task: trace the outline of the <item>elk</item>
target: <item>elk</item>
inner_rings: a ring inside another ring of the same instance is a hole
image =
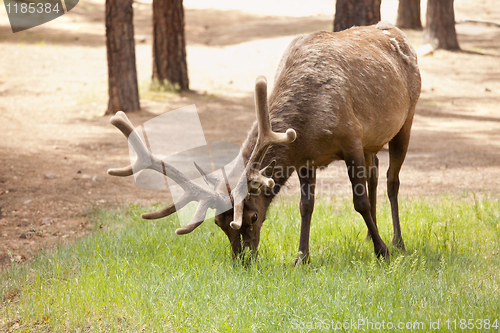
[[[189,224],[176,230],[177,235],[191,232],[203,222],[208,208],[214,208],[220,205],[232,205],[233,209],[215,212],[215,222],[225,233],[230,241],[234,258],[247,247],[256,254],[260,238],[260,231],[272,200],[291,176],[291,172],[277,172],[285,170],[297,170],[301,191],[300,203],[301,225],[297,262],[309,261],[309,236],[315,198],[316,170],[338,160],[345,160],[352,188],[354,208],[364,219],[377,256],[388,256],[389,251],[379,234],[376,222],[376,193],[378,181],[378,152],[388,143],[390,160],[387,175],[387,192],[391,207],[394,233],[393,244],[404,250],[398,210],[399,173],[406,155],[415,108],[420,94],[421,82],[416,53],[403,33],[391,24],[380,22],[374,26],[353,28],[340,32],[320,31],[298,36],[290,43],[281,60],[275,76],[274,87],[267,100],[267,80],[262,76],[257,78],[255,86],[255,101],[257,120],[253,125],[240,151],[246,167],[243,174],[229,173],[228,177],[238,180],[227,196],[227,182],[221,182],[213,191],[204,189],[190,181],[179,171],[152,155],[138,137],[133,138],[133,126],[121,111],[110,120],[130,140],[139,157],[134,167],[107,170],[110,175],[129,176],[142,165],[166,175],[183,187],[185,193],[177,202],[157,212],[142,214],[144,219],[156,219],[170,215],[191,201],[199,201],[195,216]],[[199,169],[207,181],[211,178]]]

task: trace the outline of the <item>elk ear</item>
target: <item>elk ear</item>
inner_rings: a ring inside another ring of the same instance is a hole
[[[266,177],[269,178],[270,178],[273,176],[274,170],[276,163],[276,162],[274,159],[268,166],[261,170],[261,174]]]

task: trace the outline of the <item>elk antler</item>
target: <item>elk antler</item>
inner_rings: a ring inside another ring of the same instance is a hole
[[[256,78],[255,89],[255,95],[256,113],[258,125],[258,135],[256,143],[249,160],[246,165],[244,173],[233,190],[232,195],[234,199],[234,219],[230,226],[234,229],[240,229],[242,225],[242,221],[244,201],[247,196],[244,192],[245,184],[253,183],[258,186],[265,185],[271,188],[275,185],[274,180],[265,175],[266,168],[259,171],[261,164],[268,149],[271,144],[285,144],[294,142],[297,135],[294,129],[287,129],[286,133],[277,133],[272,131],[270,123],[267,96],[267,79],[262,75]]]
[[[151,153],[141,139],[124,112],[118,111],[110,120],[111,124],[118,128],[128,139],[137,154],[137,161],[132,165],[122,168],[108,170],[108,174],[115,176],[129,176],[139,171],[146,169],[150,169],[161,173],[175,181],[185,192],[178,201],[163,209],[156,212],[142,214],[141,217],[145,219],[157,219],[168,216],[180,209],[192,201],[198,201],[199,203],[194,216],[186,226],[176,229],[176,235],[186,234],[192,231],[204,221],[208,208],[226,207],[232,205],[229,196],[224,196],[216,192],[209,191],[196,184],[190,180],[180,171],[169,164],[161,160]]]

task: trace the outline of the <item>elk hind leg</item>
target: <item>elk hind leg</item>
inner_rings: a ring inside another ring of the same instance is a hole
[[[365,153],[365,165],[367,173],[368,179],[368,193],[371,209],[371,215],[374,223],[377,225],[376,211],[377,199],[377,189],[378,181],[379,173],[378,175],[379,161],[376,153]],[[371,239],[370,233],[371,232],[367,231],[366,239],[368,240]]]
[[[354,207],[357,212],[361,214],[366,224],[373,242],[375,252],[378,257],[383,256],[389,256],[389,251],[386,245],[381,238],[379,234],[378,229],[372,217],[370,201],[369,201],[366,189],[366,182],[367,180],[365,160],[362,148],[360,146],[359,148],[349,152],[344,156],[352,186]]]
[[[392,244],[405,251],[405,245],[401,233],[401,229],[399,216],[398,195],[400,183],[399,174],[403,163],[405,159],[409,143],[410,133],[412,122],[412,117],[409,117],[400,131],[389,143],[389,168],[387,172],[387,192],[391,206],[392,219],[393,221],[394,234]]]

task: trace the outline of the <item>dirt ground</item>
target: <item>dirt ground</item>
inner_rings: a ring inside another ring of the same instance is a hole
[[[114,178],[106,174],[107,168],[125,166],[129,161],[126,139],[109,123],[109,116],[103,116],[107,100],[107,68],[104,41],[104,0],[82,0],[74,10],[54,22],[12,35],[3,5],[0,14],[0,265],[6,267],[12,262],[24,262],[41,250],[92,232],[92,227],[85,215],[95,207],[123,205],[132,202],[148,203],[169,200],[168,192],[139,189],[132,178]],[[401,196],[433,196],[445,193],[459,197],[470,193],[498,198],[500,179],[500,27],[481,24],[458,24],[457,29],[462,52],[438,51],[419,60],[423,83],[423,89],[416,113],[409,152],[401,174]],[[164,112],[195,103],[197,107],[207,141],[227,141],[241,144],[254,118],[252,85],[257,75],[264,74],[270,79],[287,44],[295,34],[331,28],[333,13],[307,11],[303,16],[287,12],[286,16],[279,16],[277,10],[243,11],[237,8],[225,9],[222,1],[216,1],[219,7],[208,9],[200,5],[201,1],[185,1],[189,69],[192,92],[165,96],[147,90],[151,69],[151,5],[147,0],[134,3],[137,55],[142,111],[129,115],[136,126]],[[456,18],[500,22],[500,10],[494,0],[456,0]],[[319,191],[325,194],[349,195],[349,182],[341,163],[336,163],[319,177]],[[381,151],[380,196],[384,195],[388,152]],[[383,18],[394,19],[397,1],[385,0]],[[406,31],[416,48],[422,39],[422,32]],[[293,179],[284,194],[293,194],[297,182]],[[298,6],[300,1],[286,2]]]

